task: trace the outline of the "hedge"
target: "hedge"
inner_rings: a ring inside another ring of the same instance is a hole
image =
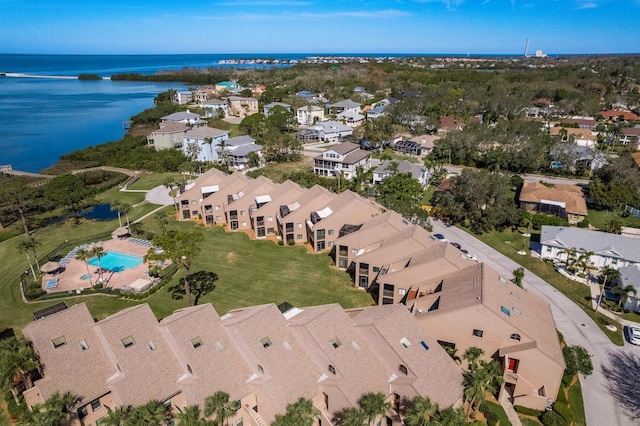
[[[541,416],[544,412],[537,410],[522,406],[517,405],[513,407],[517,413],[530,416],[537,417]]]
[[[560,402],[556,401],[553,407],[553,411],[554,411],[561,415],[562,417],[566,422],[566,423],[570,425],[573,421],[573,414],[567,403]]]
[[[568,426],[564,418],[558,413],[554,411],[546,411],[539,419],[544,426]]]

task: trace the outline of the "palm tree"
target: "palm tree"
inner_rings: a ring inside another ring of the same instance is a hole
[[[127,419],[126,424],[131,425],[138,425],[143,424],[149,426],[159,426],[164,424],[165,417],[167,416],[167,410],[161,401],[152,400],[143,405],[135,407],[131,410]]]
[[[448,407],[438,413],[435,424],[439,426],[468,426],[469,424],[467,421],[465,412],[462,408],[458,408]]]
[[[219,160],[223,165],[224,165],[228,167],[228,153],[226,149],[227,145],[226,140],[222,139],[215,145],[220,148],[219,153],[220,151]]]
[[[178,420],[178,424],[181,426],[204,426],[210,424],[214,424],[214,422],[209,422],[202,418],[200,409],[198,405],[190,405],[181,410],[178,408],[180,412],[174,417]]]
[[[623,287],[616,285],[611,289],[611,293],[619,295],[618,306],[618,310],[620,310],[622,306],[626,301],[630,294],[636,295],[638,290],[632,285],[628,285]]]
[[[204,140],[204,144],[208,145],[209,147],[210,154],[210,158],[213,159],[213,150],[212,146],[213,142],[213,138],[209,137],[205,137]]]
[[[127,420],[132,409],[132,406],[120,406],[113,409],[105,405],[105,409],[106,409],[108,413],[106,417],[100,419],[100,426],[123,426],[127,424]]]
[[[90,255],[97,258],[98,264],[98,268],[99,278],[102,283],[103,280],[103,271],[101,265],[101,259],[105,254],[104,248],[101,246],[95,245],[89,252]]]
[[[392,161],[387,165],[386,170],[393,174],[395,174],[399,172],[399,162],[394,160],[395,161]]]
[[[427,426],[432,425],[438,413],[438,404],[431,401],[428,397],[416,396],[412,401],[410,406],[406,409],[405,416],[405,424],[408,426]]]
[[[84,262],[86,266],[87,272],[87,274],[89,277],[90,284],[93,288],[93,284],[88,264],[88,260],[89,260],[93,257],[91,253],[87,250],[83,248],[81,248],[76,252],[76,256],[75,258]]]
[[[27,389],[30,382],[29,373],[37,370],[41,367],[31,344],[26,339],[14,336],[0,341],[0,390],[7,392],[20,380],[24,388]]]
[[[122,201],[119,205],[119,210],[120,212],[125,214],[126,219],[127,223],[127,228],[131,227],[130,226],[130,222],[129,220],[128,213],[132,210],[132,206],[129,203],[123,202]]]
[[[235,403],[230,403],[228,393],[221,391],[217,391],[212,395],[208,396],[205,400],[204,416],[209,417],[215,414],[215,421],[216,425],[221,426],[230,418],[234,416],[237,411],[238,410],[234,407]]]
[[[495,361],[488,362],[481,360],[477,367],[463,373],[463,377],[464,395],[467,402],[469,402],[469,409],[476,410],[485,399],[485,391],[495,395],[503,380],[501,366]]]
[[[120,210],[120,206],[121,202],[117,200],[113,200],[110,204],[110,210],[112,211],[116,211],[117,213],[119,223],[119,227],[122,227],[121,214]]]
[[[157,211],[159,212],[155,213],[154,218],[160,228],[162,232],[162,234],[166,234],[167,232],[168,219],[165,211]]]
[[[296,420],[296,425],[303,426],[311,426],[315,424],[316,419],[320,414],[319,410],[313,405],[313,401],[303,397],[299,398],[294,404],[289,404],[287,407],[287,414],[291,414],[291,417]]]
[[[119,223],[119,227],[123,227],[122,226],[121,214],[126,214],[127,216],[127,227],[129,227],[129,225],[128,212],[131,211],[132,207],[129,203],[124,202],[117,200],[115,200],[111,202],[111,210],[117,212],[118,216]]]
[[[18,245],[18,251],[25,254],[27,258],[32,274],[34,280],[38,279],[37,278],[29,253],[31,250],[31,243],[28,238],[27,240],[22,240]]]
[[[524,277],[525,271],[524,273],[524,268],[520,267],[516,269],[513,272],[514,279],[513,280],[516,285],[521,288],[523,288],[522,281]]]
[[[178,207],[176,199],[176,192],[175,188],[178,184],[178,182],[173,177],[169,177],[164,181],[163,186],[169,190],[169,195],[173,198],[174,206],[177,210]]]
[[[340,424],[342,426],[367,426],[367,417],[365,412],[360,408],[353,407],[343,410],[340,414],[340,421],[336,421],[336,424]]]
[[[393,409],[391,402],[387,401],[384,393],[380,392],[375,393],[371,392],[363,395],[358,402],[365,413],[368,423],[372,424],[375,419],[381,416],[384,416]]]
[[[461,358],[457,354],[457,350],[455,347],[449,346],[443,346],[443,348],[447,353],[456,363],[460,364],[461,362]]]
[[[466,349],[462,356],[462,358],[468,362],[470,370],[477,368],[479,359],[485,354],[483,349],[473,346]]]

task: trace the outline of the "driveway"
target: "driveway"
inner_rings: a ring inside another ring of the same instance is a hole
[[[145,199],[146,201],[153,204],[163,205],[169,205],[173,204],[173,200],[169,193],[169,189],[164,186],[158,186],[146,192]]]
[[[617,425],[624,426],[637,424],[624,414],[621,406],[616,403],[609,388],[609,383],[603,373],[603,368],[615,369],[610,360],[612,356],[640,355],[640,348],[627,345],[620,347],[613,344],[591,319],[572,301],[543,280],[529,271],[525,269],[524,286],[550,304],[557,329],[563,334],[567,343],[581,345],[591,354],[594,367],[594,373],[586,378],[580,377],[582,386],[587,424],[596,426],[605,425]],[[432,220],[434,232],[441,233],[450,241],[460,243],[462,248],[477,256],[478,260],[486,263],[506,278],[512,278],[513,271],[521,266],[471,235],[455,227],[446,228],[441,221]],[[631,396],[640,401],[640,388],[634,388],[630,392],[637,394]],[[636,380],[640,375],[640,371],[629,371],[628,374]],[[519,250],[523,241],[513,241],[514,247]]]

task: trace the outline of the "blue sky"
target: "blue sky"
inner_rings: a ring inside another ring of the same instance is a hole
[[[523,54],[526,40],[530,36],[529,53],[539,49],[551,55],[565,53],[640,53],[640,0],[389,0],[385,1],[341,0],[193,0],[186,2],[171,0],[65,0],[55,1],[33,0],[0,0],[0,53],[78,53],[87,54],[168,53],[394,53]]]

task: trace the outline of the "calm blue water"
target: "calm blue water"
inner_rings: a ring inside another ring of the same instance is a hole
[[[120,272],[126,269],[131,269],[140,265],[143,261],[142,257],[122,253],[114,251],[107,251],[105,255],[101,256],[100,262],[101,268],[114,272]],[[97,257],[96,257],[89,260],[87,263],[93,266],[99,266]]]
[[[107,80],[95,81],[80,81],[76,79],[13,78],[0,76],[0,165],[11,164],[14,169],[37,172],[56,163],[60,155],[82,148],[120,139],[124,134],[123,122],[143,110],[152,106],[154,97],[159,93],[171,89],[183,90],[187,86],[177,83],[128,82]],[[265,55],[0,55],[0,72],[42,75],[73,76],[83,73],[93,73],[103,76],[110,76],[117,73],[136,72],[143,74],[152,74],[157,70],[217,66],[220,59],[260,57]]]

